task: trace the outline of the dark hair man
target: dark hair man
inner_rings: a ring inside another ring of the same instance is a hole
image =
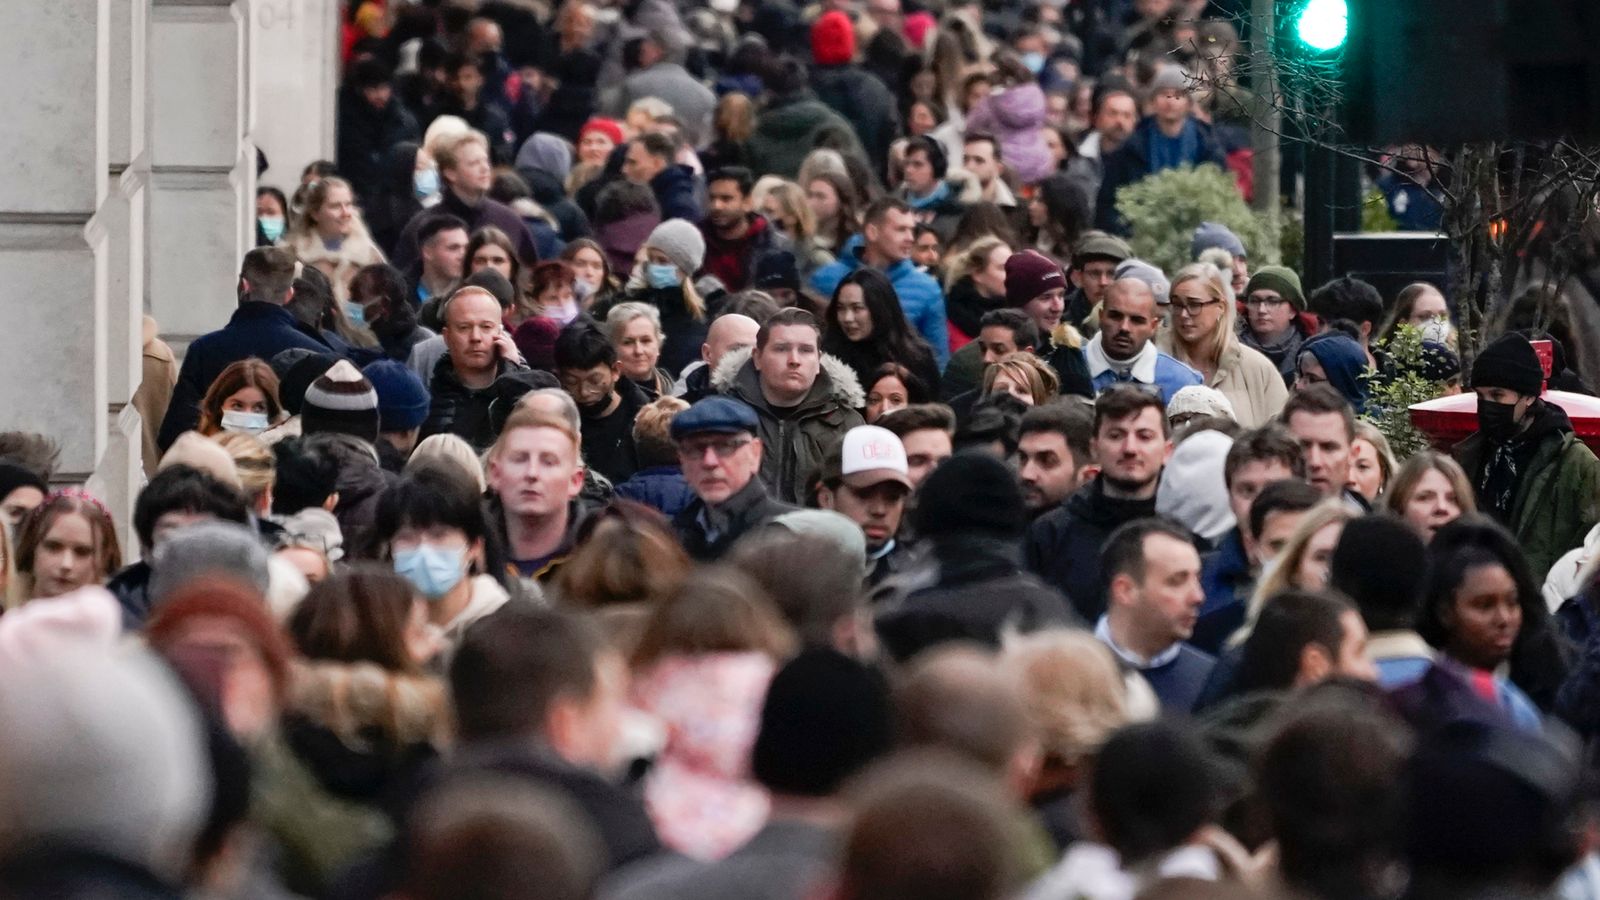
[[[876,268],[889,278],[908,320],[929,343],[940,366],[945,366],[950,356],[944,297],[938,282],[911,260],[916,218],[911,207],[901,200],[886,197],[874,202],[864,213],[862,234],[846,243],[837,261],[818,270],[812,277],[812,285],[820,295],[831,298],[845,276],[861,266]]]

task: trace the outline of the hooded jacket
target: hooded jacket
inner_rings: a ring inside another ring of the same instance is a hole
[[[865,163],[868,159],[851,124],[806,90],[795,94],[773,98],[758,116],[754,131],[746,145],[752,171],[775,175],[791,180],[796,179],[803,159],[813,148],[824,144],[819,140],[827,130],[828,146],[834,146],[847,155],[855,155]],[[846,147],[838,148],[838,140],[846,141]]]
[[[1027,83],[1014,86],[980,100],[967,115],[967,133],[983,132],[994,135],[1001,143],[1001,158],[1022,184],[1033,184],[1055,172],[1055,165],[1042,133],[1046,120],[1046,98],[1038,83]]]
[[[1512,531],[1524,552],[1535,577],[1542,582],[1554,562],[1567,551],[1582,545],[1588,533],[1600,520],[1600,459],[1576,437],[1564,411],[1541,400],[1528,413],[1538,417],[1531,427],[1545,430],[1537,447],[1518,478],[1509,521],[1503,523]],[[1488,439],[1480,432],[1469,436],[1451,452],[1477,487],[1488,457]]]
[[[923,197],[914,196],[904,182],[896,191],[895,196],[910,205],[919,221],[925,221],[938,235],[942,243],[947,245],[953,238],[962,218],[971,204],[981,199],[981,189],[976,178],[969,173],[952,168],[935,186],[932,193]]]
[[[809,392],[788,417],[784,417],[765,399],[752,357],[750,348],[728,352],[719,363],[712,379],[719,392],[744,402],[756,410],[763,447],[760,477],[776,498],[785,503],[802,503],[808,479],[819,469],[827,451],[842,439],[849,429],[865,423],[858,410],[866,404],[863,389],[849,366],[823,353],[818,374]]]
[[[888,157],[889,147],[899,130],[900,121],[893,95],[883,83],[859,66],[851,65],[815,66],[812,71],[812,84],[818,99],[853,124],[869,159],[879,167]]]
[[[1095,227],[1116,234],[1128,234],[1128,228],[1116,205],[1116,191],[1123,187],[1137,182],[1157,171],[1152,167],[1150,147],[1159,131],[1155,118],[1147,115],[1118,149],[1103,158],[1103,176],[1096,204]],[[1227,172],[1226,157],[1211,125],[1190,116],[1185,128],[1195,128],[1195,152],[1192,158],[1183,160],[1183,164],[1196,165],[1210,163]]]
[[[894,289],[908,320],[932,347],[938,366],[943,369],[950,357],[948,327],[943,293],[935,279],[920,269],[908,258],[892,264],[884,273]],[[862,265],[863,237],[857,234],[847,242],[837,261],[818,270],[812,279],[812,286],[823,296],[831,298],[841,280]]]
[[[1025,542],[1026,561],[1029,568],[1066,595],[1079,615],[1086,621],[1096,622],[1106,609],[1101,564],[1101,550],[1110,533],[1126,522],[1156,515],[1156,501],[1154,496],[1147,500],[1123,500],[1106,496],[1102,477],[1097,477],[1072,495],[1060,506],[1035,520],[1029,529]]]
[[[1368,384],[1364,376],[1368,369],[1368,358],[1358,342],[1342,334],[1326,333],[1307,340],[1300,348],[1300,354],[1311,353],[1323,368],[1329,384],[1339,392],[1352,406],[1357,416],[1364,413],[1369,391]]]

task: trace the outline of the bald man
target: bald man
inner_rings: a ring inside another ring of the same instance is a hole
[[[753,348],[756,343],[759,325],[755,320],[742,314],[730,313],[716,318],[709,327],[706,340],[701,349],[701,361],[691,366],[683,375],[674,393],[691,404],[716,392],[711,385],[711,377],[718,364],[731,352]]]
[[[1199,373],[1158,349],[1154,341],[1161,319],[1155,296],[1148,282],[1128,276],[1116,281],[1108,288],[1101,307],[1099,332],[1083,349],[1096,394],[1119,382],[1133,382],[1159,391],[1164,405],[1182,387],[1204,384]]]
[[[429,414],[422,427],[420,439],[439,433],[452,433],[466,440],[478,452],[485,450],[496,439],[487,409],[494,396],[491,388],[499,377],[509,371],[526,367],[510,336],[503,327],[498,300],[484,288],[471,286],[458,289],[446,302],[442,310],[446,353],[435,365],[429,381],[431,400]]]

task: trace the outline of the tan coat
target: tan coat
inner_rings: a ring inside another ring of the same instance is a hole
[[[342,304],[349,299],[349,284],[355,273],[362,267],[387,261],[382,252],[370,238],[360,232],[347,237],[337,251],[326,249],[315,233],[286,236],[282,245],[294,252],[300,262],[317,268],[327,275],[333,286],[336,301]]]
[[[1220,392],[1228,399],[1234,410],[1236,421],[1245,428],[1258,428],[1277,417],[1287,401],[1288,393],[1281,374],[1268,358],[1260,352],[1233,340],[1223,353],[1216,372],[1206,379],[1206,385]],[[1200,372],[1200,368],[1174,352],[1173,333],[1168,329],[1157,338],[1159,348]]]
[[[172,349],[158,337],[158,325],[152,317],[144,315],[142,325],[142,379],[131,400],[131,404],[142,416],[142,463],[147,478],[154,476],[161,454],[157,444],[157,437],[172,397],[179,373],[179,367]]]

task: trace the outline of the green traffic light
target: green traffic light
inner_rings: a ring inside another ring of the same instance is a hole
[[[1300,12],[1296,26],[1296,34],[1301,42],[1318,51],[1327,51],[1337,49],[1345,42],[1348,32],[1348,0],[1309,0]]]

